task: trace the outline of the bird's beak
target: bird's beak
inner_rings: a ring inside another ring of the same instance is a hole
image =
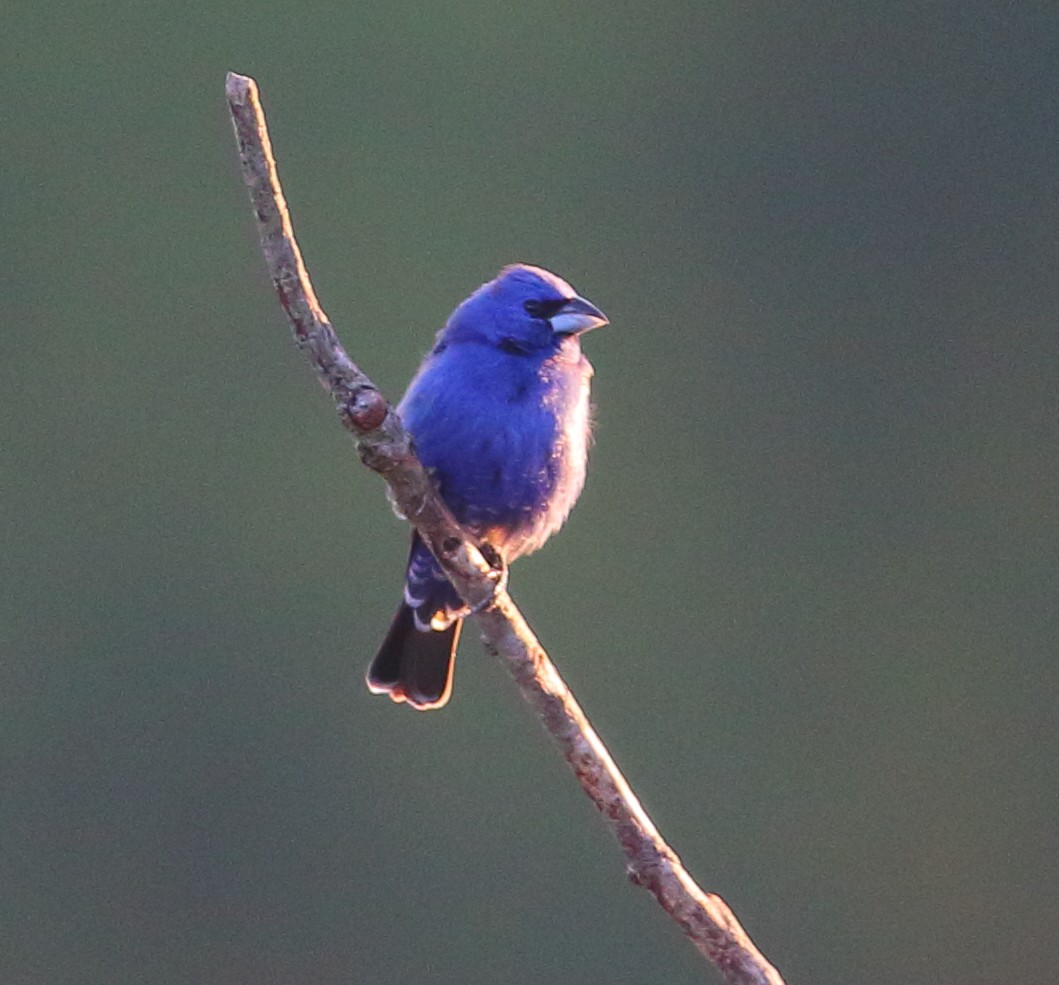
[[[562,335],[576,335],[608,324],[609,320],[602,311],[586,300],[580,297],[574,297],[566,302],[549,320],[554,333]]]

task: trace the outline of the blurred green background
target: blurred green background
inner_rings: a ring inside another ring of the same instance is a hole
[[[0,984],[7,985],[719,982],[644,892],[625,883],[617,848],[501,668],[466,634],[451,706],[423,716],[366,694],[360,677],[397,604],[406,538],[291,341],[263,271],[222,94],[229,68],[259,79],[303,250],[325,307],[362,366],[396,398],[452,306],[509,260],[536,261],[563,274],[610,315],[613,326],[588,338],[599,420],[588,489],[561,537],[513,571],[512,590],[662,829],[703,885],[724,895],[790,983],[1053,983],[1059,975],[1059,509],[1059,249],[1059,13],[1053,3],[920,3],[280,3],[24,2],[3,4],[3,287],[0,557]]]

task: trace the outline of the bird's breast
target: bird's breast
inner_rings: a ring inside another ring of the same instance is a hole
[[[414,382],[400,409],[415,439],[420,458],[435,474],[441,494],[457,519],[491,541],[509,560],[539,548],[563,523],[584,486],[590,427],[589,389],[592,367],[579,351],[561,351],[537,364],[522,357],[458,364],[450,352]]]

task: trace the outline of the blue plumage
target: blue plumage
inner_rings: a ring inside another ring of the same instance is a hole
[[[520,264],[506,267],[495,279],[483,285],[453,312],[397,409],[414,438],[419,458],[434,474],[440,494],[460,522],[493,547],[505,563],[539,548],[564,522],[583,488],[590,428],[588,392],[593,369],[580,350],[579,334],[607,323],[606,317],[558,276],[540,268]],[[455,649],[465,607],[418,536],[413,536],[403,602],[367,675],[370,689],[421,709],[441,707],[449,698]]]

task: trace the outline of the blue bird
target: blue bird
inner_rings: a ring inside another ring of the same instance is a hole
[[[459,305],[441,330],[397,409],[412,436],[421,462],[433,473],[440,494],[458,521],[495,551],[504,565],[541,547],[563,524],[584,486],[590,430],[589,388],[593,369],[580,350],[580,334],[608,323],[606,316],[561,278],[541,268],[520,264],[508,266]],[[366,674],[369,689],[421,710],[443,707],[451,693],[454,658],[463,618],[470,614],[418,534],[413,533],[403,599],[385,639]]]

